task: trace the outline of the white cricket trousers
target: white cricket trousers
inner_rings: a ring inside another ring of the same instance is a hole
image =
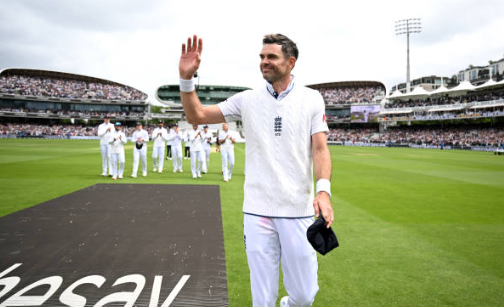
[[[318,262],[316,252],[307,240],[306,233],[307,229],[314,221],[313,217],[305,218],[271,218],[244,214],[244,238],[248,264],[249,265],[253,307],[276,307],[276,301],[278,296],[279,278],[279,265],[281,261],[283,276],[283,283],[289,296],[288,307],[307,307],[311,306],[319,289],[317,279]]]
[[[182,147],[181,145],[175,146],[172,145],[171,148],[172,157],[173,169],[175,171],[179,170],[182,171],[182,162],[183,158]]]
[[[102,158],[102,174],[104,175],[111,174],[112,172],[112,165],[110,157],[110,145],[106,144],[104,145],[100,145],[100,149]],[[107,164],[108,164],[108,168],[109,172],[107,172]]]
[[[204,156],[204,151],[190,151],[191,167],[192,174],[193,178],[199,176],[201,176],[201,170],[205,163]]]
[[[141,159],[142,165],[142,174],[147,174],[147,146],[145,143],[142,148],[139,151],[136,147],[136,144],[133,150],[133,166],[132,175],[136,176],[137,174],[139,164],[139,160]]]
[[[205,169],[204,167],[203,172],[208,172],[209,165],[210,159],[211,148],[210,145],[204,145],[203,148],[204,148],[205,160]]]
[[[161,146],[163,147],[153,147],[153,152],[152,156],[153,158],[153,162],[154,168],[157,168],[159,172],[163,170],[164,162],[165,146]]]
[[[112,174],[113,178],[122,177],[124,172],[125,157],[124,153],[114,153],[116,154],[111,154],[112,172]]]
[[[234,157],[234,149],[223,149],[221,146],[220,154],[221,152],[222,165],[223,177],[225,181],[229,180],[232,174],[232,171],[234,167],[235,158]]]

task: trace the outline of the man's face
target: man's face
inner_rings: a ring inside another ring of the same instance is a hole
[[[198,129],[198,125],[193,125],[193,130],[197,130]]]
[[[226,133],[228,130],[228,125],[227,124],[223,124],[223,129]]]
[[[142,128],[142,125],[137,125],[137,129],[139,132]]]
[[[159,128],[163,128],[163,123],[159,123],[158,126]]]
[[[206,133],[208,132],[208,128],[205,127],[204,130],[205,134]]]
[[[104,118],[104,122],[107,124],[109,124],[110,120],[109,118]]]
[[[121,126],[115,125],[115,127],[116,131],[120,131],[121,130]]]
[[[277,44],[267,44],[264,45],[260,54],[261,61],[260,64],[260,69],[263,75],[263,78],[271,83],[275,82],[283,78],[287,75],[289,75],[295,63],[295,58],[293,57],[286,59],[282,51],[282,46]]]

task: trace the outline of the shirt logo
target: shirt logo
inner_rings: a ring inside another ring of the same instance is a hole
[[[327,115],[323,114],[322,122],[325,123],[326,123],[326,116]]]
[[[274,119],[274,128],[275,136],[281,136],[282,128],[282,118],[278,116]]]

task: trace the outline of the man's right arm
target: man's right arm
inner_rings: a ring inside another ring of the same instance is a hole
[[[203,107],[194,89],[190,92],[181,90],[181,99],[185,114],[188,122],[192,124],[213,124],[225,122],[224,116],[217,105]],[[203,42],[201,38],[199,40],[195,34],[192,39],[188,37],[187,44],[182,44],[182,52],[179,63],[179,72],[181,80],[191,80],[198,69],[201,61],[201,55],[203,47]]]

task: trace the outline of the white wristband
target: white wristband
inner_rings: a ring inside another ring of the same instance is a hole
[[[316,184],[316,193],[323,191],[330,195],[331,197],[331,183],[329,180],[325,179],[319,179]]]
[[[195,91],[195,87],[193,79],[188,80],[180,79],[180,91],[183,92],[191,92]]]

